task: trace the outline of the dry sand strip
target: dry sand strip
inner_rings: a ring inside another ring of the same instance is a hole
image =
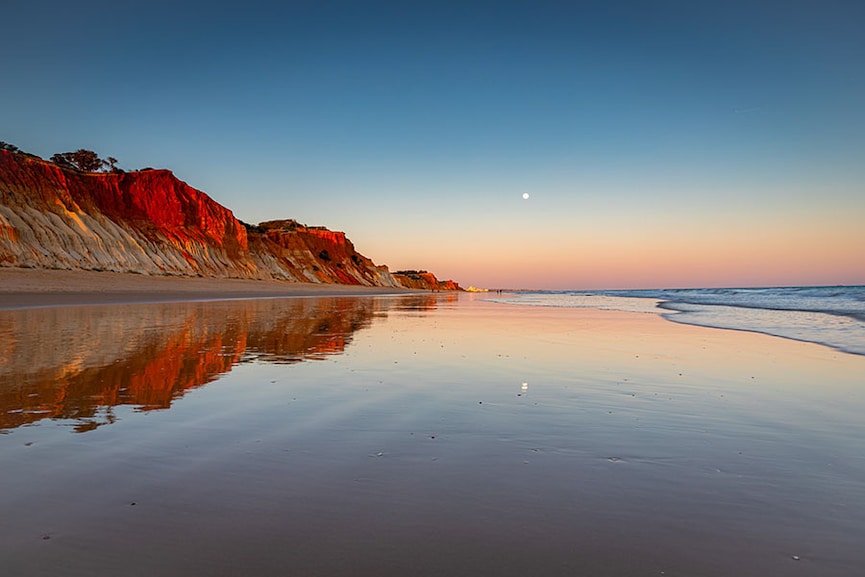
[[[13,309],[52,306],[99,304],[167,302],[275,297],[392,295],[425,292],[400,288],[288,282],[284,281],[157,276],[124,273],[31,269],[0,267],[0,309]]]

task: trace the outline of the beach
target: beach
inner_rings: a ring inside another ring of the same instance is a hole
[[[0,267],[0,309],[66,305],[161,302],[303,296],[396,294],[414,291],[399,288],[333,284],[304,283],[283,281],[147,275],[109,272],[12,268]]]
[[[803,576],[854,577],[865,564],[865,459],[862,455],[865,357],[769,335],[673,323],[654,313],[493,303],[483,295],[445,293],[303,296],[315,288],[353,293],[358,287],[294,287],[215,282],[193,279],[127,279],[108,288],[65,284],[2,285],[4,295],[20,295],[18,308],[0,311],[0,458],[7,465],[0,479],[0,557],[8,573],[25,577],[56,575],[527,575]]]

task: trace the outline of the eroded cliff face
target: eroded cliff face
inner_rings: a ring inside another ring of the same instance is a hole
[[[280,278],[313,282],[349,284],[371,286],[405,286],[384,267],[377,266],[371,260],[357,252],[344,233],[331,231],[320,227],[307,227],[292,220],[267,221],[249,229],[248,236],[251,257],[258,267],[278,273]]]
[[[431,290],[455,290],[459,287],[450,281],[442,284],[433,276],[423,282],[392,273],[357,252],[344,233],[301,225],[291,220],[273,221],[248,227],[235,218],[232,212],[202,192],[177,179],[169,170],[147,170],[124,173],[80,173],[28,155],[0,150],[0,266],[64,269],[102,270],[147,274],[262,279],[415,288]]]
[[[405,271],[392,273],[399,285],[408,288],[423,290],[429,289],[447,291],[461,290],[458,284],[451,280],[438,281],[434,274],[426,271]]]
[[[246,231],[229,210],[215,202],[202,192],[190,187],[165,170],[153,170],[130,173],[78,173],[38,159],[0,151],[0,264],[8,266],[97,270],[159,274],[243,277],[256,277],[242,256],[248,251]]]

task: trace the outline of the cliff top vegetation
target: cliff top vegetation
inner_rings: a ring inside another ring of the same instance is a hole
[[[50,161],[63,168],[73,170],[80,172],[102,172],[121,173],[125,171],[117,166],[118,160],[112,156],[102,159],[96,152],[82,148],[71,152],[58,153],[51,156]],[[24,151],[15,145],[4,141],[0,141],[0,149],[5,150],[14,154],[19,154],[42,160],[39,156]]]

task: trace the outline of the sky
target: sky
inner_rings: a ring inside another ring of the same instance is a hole
[[[361,253],[393,269],[425,269],[463,284],[492,288],[590,289],[865,284],[865,3],[858,0],[700,1],[325,1],[240,2],[110,1],[49,2],[10,0],[0,17],[0,139],[40,156],[86,148],[118,159],[122,168],[167,168],[250,223],[287,217],[345,232]]]

